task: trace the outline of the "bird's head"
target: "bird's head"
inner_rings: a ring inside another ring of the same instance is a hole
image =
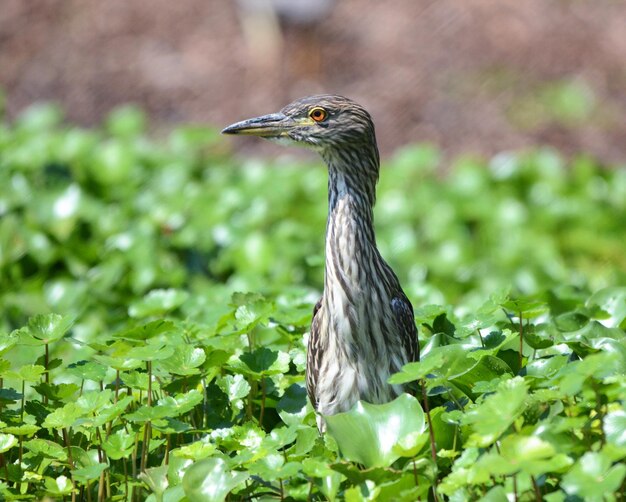
[[[278,112],[238,122],[225,128],[222,133],[229,134],[253,135],[283,143],[307,146],[322,153],[341,148],[367,146],[375,145],[374,127],[369,113],[361,106],[345,97],[333,95],[316,95],[296,100]]]

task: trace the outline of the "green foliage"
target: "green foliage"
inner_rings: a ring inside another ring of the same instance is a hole
[[[594,119],[598,108],[597,98],[594,94],[593,89],[582,79],[567,79],[527,86],[530,90],[526,89],[519,94],[523,97],[514,100],[508,114],[511,120],[519,126],[529,129],[535,129],[550,124],[557,124],[563,127],[573,127]]]
[[[325,417],[329,433],[334,437],[340,450],[345,458],[368,467],[387,467],[403,456],[414,457],[425,443],[427,438],[424,414],[417,400],[407,394],[403,394],[392,402],[380,405],[374,405],[364,402],[358,402],[354,408],[347,412]]]
[[[445,177],[436,172],[442,157],[433,146],[414,146],[401,150],[384,166],[377,209],[378,241],[415,305],[423,360],[406,366],[389,380],[420,391],[383,405],[360,403],[351,411],[327,418],[329,434],[320,437],[304,388],[305,340],[313,306],[322,287],[326,185],[324,169],[318,166],[268,165],[255,161],[235,162],[214,129],[182,127],[159,142],[145,138],[146,118],[132,106],[113,112],[101,129],[87,130],[65,125],[59,108],[39,105],[28,110],[13,124],[0,124],[0,335],[0,499],[92,499],[169,501],[279,498],[289,500],[413,500],[437,497],[455,500],[617,500],[626,476],[626,259],[623,251],[626,214],[626,170],[601,168],[584,156],[567,163],[552,149],[497,156],[488,163],[468,158],[455,161]],[[548,91],[545,99],[569,106],[578,90]],[[429,413],[423,408],[422,391],[428,395]]]

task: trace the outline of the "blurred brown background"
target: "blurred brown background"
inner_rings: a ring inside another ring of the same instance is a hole
[[[408,142],[433,141],[451,154],[462,152],[494,153],[501,150],[548,143],[568,152],[588,152],[607,162],[624,161],[626,146],[626,1],[617,0],[387,0],[241,0],[237,1],[197,0],[0,0],[0,86],[6,94],[6,109],[10,118],[35,101],[54,100],[62,104],[69,119],[85,125],[98,123],[113,106],[134,102],[147,110],[155,127],[166,128],[181,122],[207,123],[222,126],[239,119],[276,110],[293,98],[320,92],[342,93],[363,103],[374,116],[383,155]]]

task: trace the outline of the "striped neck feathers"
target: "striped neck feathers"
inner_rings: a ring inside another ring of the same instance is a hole
[[[352,146],[326,150],[321,152],[322,156],[328,167],[329,173],[329,217],[331,216],[339,201],[347,197],[352,199],[357,203],[355,209],[360,209],[364,213],[371,213],[376,199],[376,185],[379,175],[379,155],[375,140],[369,144]]]
[[[342,149],[340,154],[322,154],[329,168],[329,210],[326,235],[326,280],[338,279],[343,282],[360,283],[364,278],[365,263],[359,263],[364,260],[372,260],[377,253],[373,221],[373,209],[376,195],[375,191],[379,173],[379,158],[375,143],[368,152],[367,147],[357,150]]]

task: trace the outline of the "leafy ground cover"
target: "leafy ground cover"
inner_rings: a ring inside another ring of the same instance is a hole
[[[0,129],[0,497],[7,500],[38,499],[207,501],[275,498],[285,500],[516,500],[622,500],[626,473],[626,256],[623,251],[626,216],[626,169],[605,169],[583,156],[567,161],[551,149],[502,154],[488,161],[470,158],[457,159],[443,175],[440,152],[425,144],[401,149],[384,167],[376,213],[379,243],[415,304],[423,361],[408,366],[392,380],[422,385],[430,406],[407,394],[382,407],[361,403],[348,413],[328,418],[329,434],[320,438],[303,387],[306,336],[312,308],[322,286],[326,171],[315,161],[303,166],[288,159],[274,164],[234,159],[216,130],[184,126],[159,142],[145,138],[143,114],[129,107],[115,111],[99,130],[83,130],[63,123],[59,109],[40,105]]]

